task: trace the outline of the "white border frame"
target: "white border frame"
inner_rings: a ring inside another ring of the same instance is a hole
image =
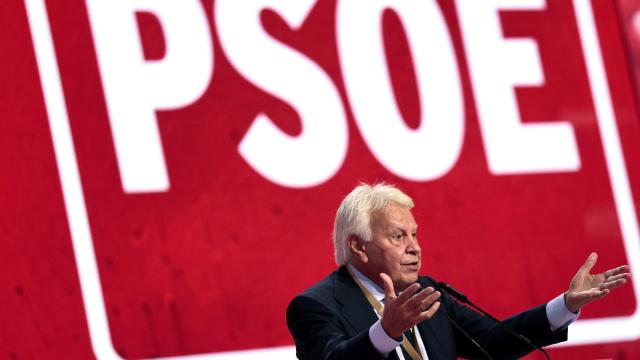
[[[113,346],[95,254],[81,180],[57,61],[45,0],[25,0],[26,7],[50,128],[56,161],[63,193],[65,207],[80,284],[81,291],[93,353],[99,360],[118,360],[122,359]],[[199,360],[204,359],[227,360],[253,360],[257,358],[273,360],[295,358],[295,350],[293,346],[253,350],[191,355],[165,358],[163,359],[182,359]]]
[[[626,254],[631,268],[632,280],[636,302],[636,309],[632,315],[627,316],[580,320],[571,326],[569,341],[556,346],[570,346],[634,340],[640,338],[640,270],[640,238],[636,211],[628,178],[627,171],[612,103],[596,26],[592,8],[589,0],[573,0],[574,8],[580,36],[584,59],[587,69],[591,93],[595,107],[598,125],[603,144],[607,168],[612,188],[616,210],[618,216]]]
[[[62,87],[46,6],[44,0],[25,0],[28,17],[50,128],[72,243],[93,353],[99,359],[121,359],[113,347],[95,254],[81,180]],[[640,337],[640,239],[636,214],[611,99],[590,0],[573,0],[588,76],[608,171],[625,249],[631,268],[634,293],[636,300],[636,309],[631,316],[580,320],[571,326],[571,340],[556,346],[570,346],[635,340]],[[258,356],[262,359],[276,359],[295,358],[295,351],[292,346],[235,352],[203,354],[173,357],[164,359],[181,359],[250,360]]]

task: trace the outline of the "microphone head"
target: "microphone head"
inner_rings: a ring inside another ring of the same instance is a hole
[[[439,283],[438,281],[438,286],[455,298],[461,302],[465,304],[468,300],[467,296],[452,287],[448,284],[444,282],[440,281]]]

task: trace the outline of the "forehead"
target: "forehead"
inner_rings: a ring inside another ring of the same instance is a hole
[[[415,228],[417,225],[409,208],[396,203],[390,203],[385,209],[374,214],[372,214],[372,220],[374,224],[383,227],[400,227],[404,228],[406,227]]]

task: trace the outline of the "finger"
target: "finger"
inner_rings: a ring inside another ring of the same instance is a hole
[[[593,300],[604,297],[605,296],[608,294],[609,294],[610,290],[609,289],[605,289],[603,290],[597,291],[594,293],[592,298]]]
[[[408,308],[415,311],[420,312],[424,311],[425,309],[429,307],[434,300],[430,301],[426,304],[427,300],[433,296],[436,292],[432,287],[428,287],[422,291],[412,297],[407,303]],[[433,299],[438,297],[438,296]]]
[[[608,270],[604,273],[605,277],[616,275],[624,272],[628,272],[630,269],[628,265],[623,265],[616,268]]]
[[[414,295],[407,301],[407,305],[411,307],[413,307],[417,306],[421,303],[435,291],[433,287],[428,287]]]
[[[423,312],[417,317],[418,321],[416,323],[432,318],[438,310],[440,308],[441,302],[437,302],[433,303],[433,304],[430,308]]]
[[[605,283],[615,281],[621,279],[629,279],[631,278],[631,274],[629,273],[622,273],[624,274],[620,274],[613,276],[607,277],[604,281]]]
[[[624,279],[619,279],[614,281],[605,283],[600,286],[599,289],[602,290],[607,289],[611,290],[616,288],[626,283],[628,281],[627,280],[623,278]]]
[[[589,273],[595,264],[597,260],[598,256],[596,252],[592,252],[579,270],[579,272],[584,272]]]
[[[397,301],[401,304],[402,304],[410,300],[418,290],[419,288],[420,290],[420,286],[418,283],[414,283],[401,292],[397,298]]]
[[[435,291],[435,292],[426,298],[420,303],[418,307],[421,312],[423,312],[429,308],[433,304],[441,297],[441,293],[439,291]]]
[[[383,283],[384,288],[385,296],[386,299],[391,300],[396,298],[396,296],[392,280],[391,279],[388,275],[384,273],[380,273],[380,277]]]

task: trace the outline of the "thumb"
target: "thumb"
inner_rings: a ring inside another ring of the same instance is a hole
[[[392,280],[391,279],[388,275],[384,273],[380,273],[380,277],[382,281],[384,287],[385,295],[386,299],[394,299],[396,296]]]
[[[592,252],[587,259],[580,269],[579,272],[584,272],[589,273],[592,269],[597,261],[598,257],[597,253],[593,252]]]

